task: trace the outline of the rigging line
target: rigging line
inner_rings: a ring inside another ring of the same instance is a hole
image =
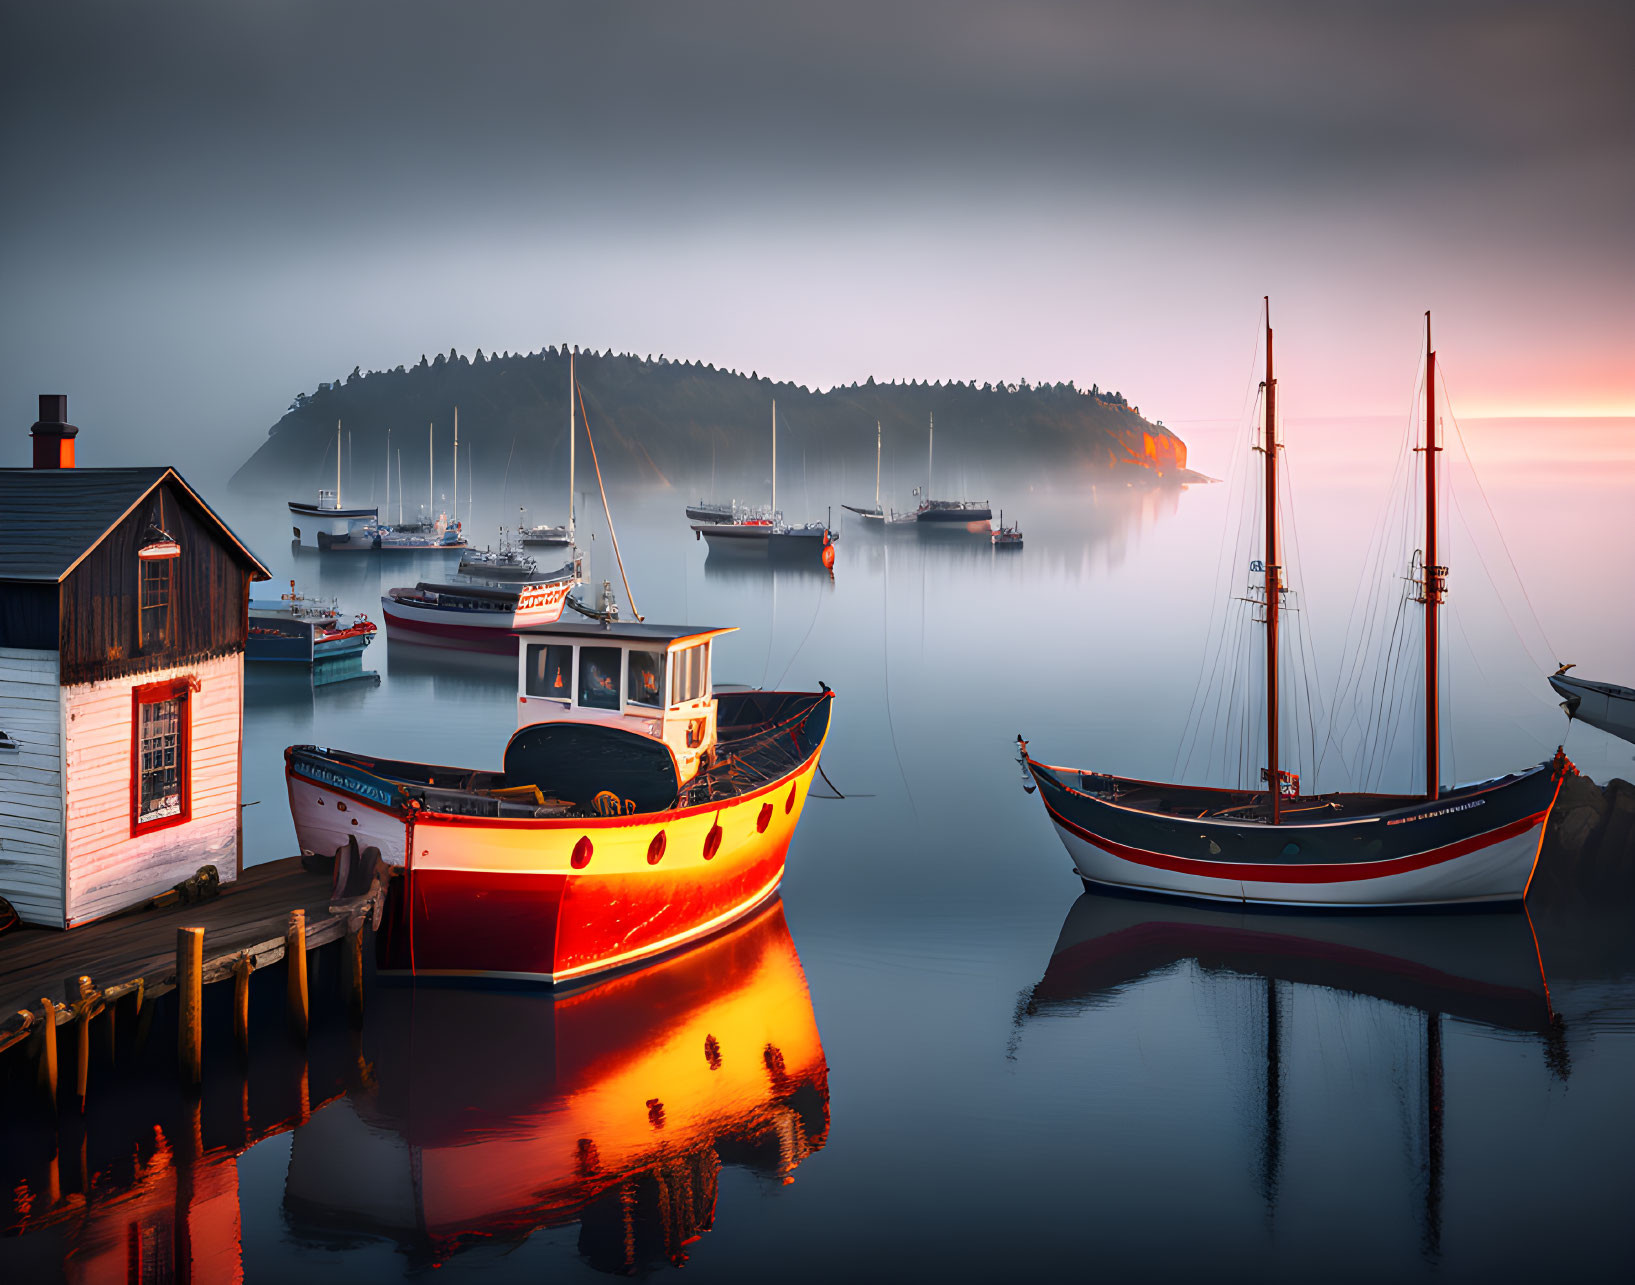
[[[636,620],[640,623],[644,619],[634,601],[623,564],[599,465],[596,449],[592,435],[582,390],[575,379],[575,388],[569,391],[577,393],[587,441],[591,451],[593,463],[616,560],[624,587],[627,601]]]
[[[1538,664],[1537,657],[1532,654],[1514,621],[1488,565],[1486,557],[1473,537],[1469,545],[1487,577],[1502,611],[1531,663]],[[1536,699],[1553,708],[1558,702],[1544,695],[1537,684],[1529,684],[1528,689]],[[1458,494],[1455,490],[1453,494],[1454,508],[1461,518],[1465,518]],[[1467,520],[1466,525],[1468,532],[1469,524]]]
[[[825,601],[826,593],[820,582],[817,592],[817,604],[806,632],[777,680],[776,687],[781,688],[783,681],[812,634]]]
[[[516,443],[516,434],[513,434],[511,445],[502,479],[501,503],[503,512],[506,501],[506,493],[508,486],[508,478]]]
[[[1525,583],[1504,538],[1503,529],[1499,523],[1482,484],[1481,478],[1462,432],[1460,422],[1453,412],[1450,392],[1447,384],[1445,366],[1440,362],[1438,368],[1447,419],[1452,420],[1462,453],[1477,490],[1516,584],[1521,592],[1533,624],[1549,652],[1551,657],[1555,657],[1555,651],[1527,592]],[[1525,638],[1522,638],[1523,646],[1528,649],[1530,657],[1537,663],[1537,657],[1532,655]],[[1512,620],[1512,626],[1520,636],[1520,631]],[[1496,595],[1498,587],[1495,579],[1494,584]],[[1454,497],[1457,506],[1458,498],[1456,491]],[[1499,594],[1502,606],[1503,602],[1502,594]],[[1493,579],[1490,571],[1488,578]],[[1507,618],[1509,613],[1506,607]]]
[[[1249,453],[1242,448],[1243,412],[1240,408],[1238,431],[1241,446],[1235,451],[1226,507],[1222,520],[1223,536],[1217,558],[1216,585],[1230,584],[1223,572],[1231,549],[1224,535],[1233,528],[1234,511],[1239,513],[1237,525],[1242,525],[1240,477]],[[1198,706],[1200,692],[1207,693],[1204,683],[1205,673],[1212,670],[1212,652],[1207,648],[1203,654],[1184,726],[1187,730],[1176,750],[1176,775],[1181,777],[1190,766],[1192,753],[1196,746],[1204,713]],[[1218,596],[1212,605],[1206,635],[1215,649],[1216,658],[1230,605],[1230,597],[1223,601]],[[1251,355],[1246,385],[1253,393],[1254,411],[1259,409],[1260,393],[1253,381],[1254,366],[1258,349],[1258,330],[1256,340],[1251,346]],[[1185,764],[1181,761],[1184,750],[1186,755]],[[1246,394],[1245,405],[1251,399]]]

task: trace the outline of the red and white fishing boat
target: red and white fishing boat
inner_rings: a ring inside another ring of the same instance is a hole
[[[771,898],[782,878],[786,853],[819,760],[830,717],[832,692],[713,691],[711,643],[728,629],[661,626],[610,619],[529,629],[521,635],[517,724],[498,771],[427,765],[302,746],[286,750],[286,776],[297,835],[302,852],[329,855],[355,842],[398,869],[380,939],[382,966],[390,970],[565,982],[659,955],[723,928]]]
[[[1260,791],[1209,788],[1145,781],[1040,763],[1020,736],[1021,760],[1079,874],[1089,883],[1212,900],[1342,908],[1382,908],[1463,903],[1514,903],[1525,899],[1549,815],[1563,778],[1575,771],[1559,749],[1554,760],[1491,780],[1449,789],[1440,783],[1439,615],[1449,569],[1438,561],[1436,367],[1426,315],[1425,531],[1413,572],[1424,614],[1424,793],[1408,796],[1373,793],[1301,794],[1298,777],[1279,766],[1279,626],[1285,593],[1277,504],[1276,386],[1268,312],[1264,392],[1264,557],[1252,569],[1263,577],[1253,599],[1265,626],[1266,762]]]
[[[578,560],[546,579],[518,585],[425,582],[389,589],[380,601],[389,636],[403,636],[418,643],[508,654],[515,654],[518,633],[558,622],[571,590],[582,581]]]

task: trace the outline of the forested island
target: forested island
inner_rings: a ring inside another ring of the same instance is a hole
[[[872,492],[876,420],[883,426],[887,490],[901,495],[924,480],[928,419],[936,416],[937,494],[955,494],[963,483],[1030,470],[1044,483],[1072,475],[1119,471],[1134,484],[1184,479],[1187,447],[1160,424],[1147,421],[1119,393],[1057,384],[864,381],[820,391],[698,362],[573,349],[578,380],[608,485],[697,486],[699,477],[717,476],[719,489],[746,493],[769,474],[771,403],[778,402],[780,478],[798,467],[844,470]],[[439,490],[450,462],[455,407],[459,412],[463,495],[470,467],[481,490],[504,478],[509,496],[538,495],[562,478],[567,458],[569,348],[565,345],[527,354],[448,354],[388,371],[360,371],[299,395],[233,481],[240,488],[301,493],[334,482],[337,421],[342,425],[348,488],[360,499],[384,494],[388,429],[410,501],[426,494],[428,424],[435,424]]]

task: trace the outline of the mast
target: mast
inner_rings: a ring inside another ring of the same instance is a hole
[[[1446,569],[1438,564],[1436,492],[1437,427],[1435,413],[1436,355],[1431,344],[1431,322],[1428,310],[1426,316],[1426,399],[1425,494],[1426,516],[1423,598],[1425,609],[1425,683],[1426,797],[1433,800],[1439,796],[1439,608],[1444,592]]]
[[[451,487],[451,512],[457,522],[458,496],[458,475],[459,453],[458,422],[458,409],[456,405],[454,412],[453,479]]]
[[[392,454],[390,440],[391,429],[388,427],[386,434],[386,487],[384,508],[389,518],[391,497],[392,471]]]
[[[428,427],[428,498],[427,521],[435,520],[434,451],[434,424],[429,422]]]
[[[573,545],[575,530],[575,446],[576,432],[575,409],[575,392],[576,386],[574,368],[574,356],[570,352],[570,433],[569,437],[570,453],[570,469],[569,482],[570,514],[568,526],[569,544]]]
[[[771,489],[771,506],[775,520],[777,511],[776,492],[776,479],[777,464],[776,460],[777,448],[776,423],[776,402],[773,398],[772,405],[772,466]]]
[[[878,512],[880,508],[881,453],[882,435],[881,424],[877,419],[877,448],[875,508]]]
[[[934,458],[934,412],[929,417],[928,455],[928,469],[926,489],[926,497],[929,501],[932,488],[932,478]]]
[[[1270,822],[1275,825],[1280,821],[1281,782],[1279,770],[1279,693],[1278,689],[1279,619],[1281,588],[1281,569],[1278,562],[1277,493],[1277,451],[1275,405],[1276,388],[1273,365],[1273,332],[1270,324],[1268,295],[1264,300],[1266,311],[1266,356],[1264,453],[1265,526],[1264,583],[1266,625],[1267,781],[1270,794]]]
[[[398,491],[398,517],[399,525],[403,524],[403,489],[401,467],[401,450],[399,449],[397,453]]]
[[[342,474],[341,465],[342,439],[341,420],[337,419],[337,452],[335,506],[338,511],[341,507],[341,478]]]

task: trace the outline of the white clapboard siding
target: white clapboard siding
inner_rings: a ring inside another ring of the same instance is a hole
[[[63,803],[62,794],[62,712],[59,691],[59,657],[56,651],[0,648],[0,728],[20,744],[17,753],[0,753],[0,892],[25,922],[59,927],[64,925]]]
[[[64,690],[67,779],[67,920],[71,926],[138,904],[194,874],[202,865],[214,864],[224,882],[236,877],[243,657],[236,655],[182,668],[150,672],[128,679],[81,684]],[[186,823],[131,836],[132,688],[186,675],[197,679],[201,687],[192,694],[189,769],[190,818]]]

